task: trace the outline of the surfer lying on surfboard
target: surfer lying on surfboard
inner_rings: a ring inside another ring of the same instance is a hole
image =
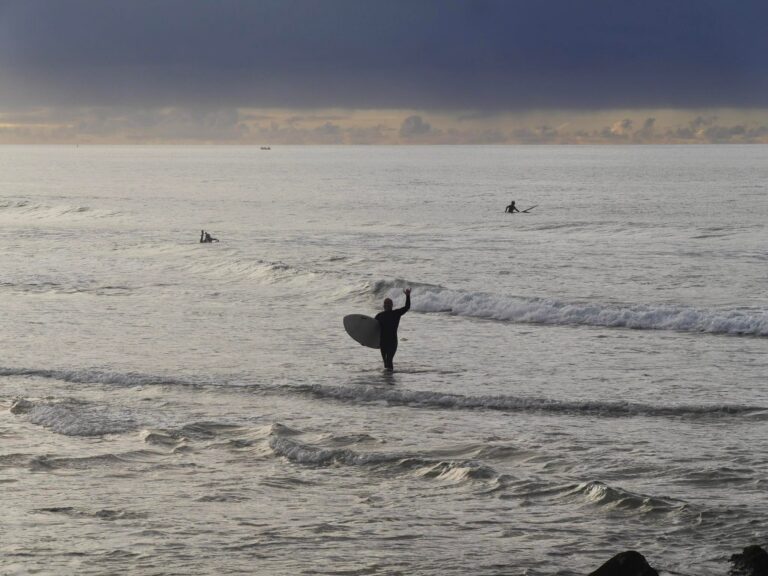
[[[385,298],[383,305],[385,310],[374,317],[379,323],[381,328],[380,341],[380,348],[386,371],[393,371],[393,359],[397,349],[398,342],[397,335],[397,331],[401,317],[410,309],[410,297],[411,289],[407,287],[404,291],[406,298],[404,307],[393,310],[393,301],[389,298]]]

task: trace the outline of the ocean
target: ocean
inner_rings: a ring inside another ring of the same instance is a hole
[[[0,481],[5,495],[0,557],[2,574],[93,574],[584,575],[621,550],[637,549],[663,574],[724,575],[730,555],[750,544],[768,545],[768,298],[768,146],[511,146],[391,147],[5,146],[0,149],[0,287],[2,306],[0,374]],[[412,308],[401,320],[394,374],[385,373],[378,350],[360,347],[342,329],[346,313],[377,314],[386,296],[402,307],[404,287],[412,287]],[[530,213],[504,214],[510,200]],[[203,228],[220,242],[199,243]]]

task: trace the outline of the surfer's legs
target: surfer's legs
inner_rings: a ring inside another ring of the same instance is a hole
[[[385,368],[389,369],[392,365],[393,354],[391,353],[389,349],[381,348],[381,354],[384,364]]]
[[[387,345],[381,348],[381,353],[385,368],[389,370],[393,370],[393,359],[397,349],[397,343],[393,343],[395,344]]]

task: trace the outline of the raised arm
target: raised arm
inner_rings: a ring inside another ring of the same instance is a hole
[[[406,313],[410,308],[410,297],[411,289],[407,288],[403,290],[406,296],[406,299],[404,307],[398,309],[397,312],[401,315]]]

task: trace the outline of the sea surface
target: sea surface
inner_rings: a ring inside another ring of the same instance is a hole
[[[0,483],[3,493],[0,550],[1,574],[584,575],[622,550],[636,549],[665,574],[725,575],[729,556],[750,544],[768,545],[768,146],[318,147],[0,147]],[[412,287],[412,308],[402,319],[394,374],[384,373],[379,352],[356,344],[341,327],[345,313],[377,314],[386,296],[402,306],[404,287]],[[511,199],[530,213],[504,214]],[[199,244],[201,228],[220,242]]]

